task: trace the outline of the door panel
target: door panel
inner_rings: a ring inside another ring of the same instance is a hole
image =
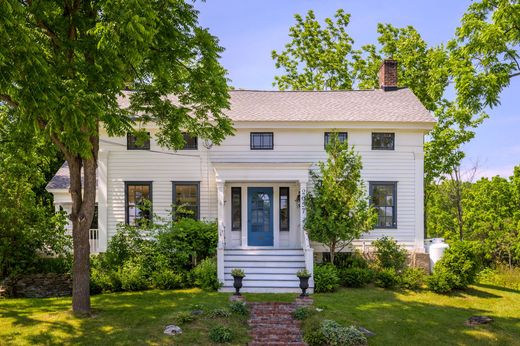
[[[273,187],[248,187],[248,246],[273,246]]]

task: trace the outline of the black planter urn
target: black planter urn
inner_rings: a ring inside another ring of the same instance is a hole
[[[303,293],[299,296],[302,297],[302,298],[306,296],[307,296],[306,290],[309,288],[309,277],[299,277],[300,283],[299,287],[301,288],[302,292]]]
[[[240,291],[240,288],[242,288],[242,283],[243,277],[241,276],[233,276],[234,280],[233,287],[234,287],[236,291],[234,294],[235,296],[239,296],[241,295],[239,291]]]

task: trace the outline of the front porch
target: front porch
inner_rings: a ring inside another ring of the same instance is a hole
[[[242,290],[246,292],[299,292],[299,283],[296,272],[301,269],[306,269],[312,273],[313,269],[313,250],[310,246],[307,234],[303,228],[305,216],[305,209],[301,203],[307,189],[309,164],[222,164],[215,164],[218,200],[218,276],[223,285],[220,291],[233,291],[231,269],[241,268],[247,274],[243,281],[244,286]],[[311,292],[314,283],[311,279]]]

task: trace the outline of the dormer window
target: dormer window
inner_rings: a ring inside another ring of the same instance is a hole
[[[150,150],[150,133],[146,131],[146,138],[140,138],[137,136],[129,132],[128,134],[127,132],[127,150]]]
[[[395,150],[395,133],[372,133],[372,150]]]
[[[197,150],[198,148],[198,140],[197,136],[191,136],[191,135],[187,133],[183,133],[185,144],[183,148],[183,150]]]
[[[250,137],[250,146],[251,150],[273,150],[274,145],[273,136],[273,132],[251,132]]]

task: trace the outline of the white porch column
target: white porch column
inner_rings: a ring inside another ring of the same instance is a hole
[[[98,184],[97,188],[98,212],[98,229],[99,245],[98,252],[104,252],[107,250],[108,238],[108,164],[109,152],[105,151],[100,151],[98,155]]]
[[[305,260],[305,267],[311,275],[309,282],[310,287],[313,291],[314,286],[313,275],[313,250],[310,246],[310,242],[305,227],[306,210],[305,203],[305,198],[307,191],[307,186],[308,180],[299,179],[300,191],[300,232],[302,247],[304,252]]]
[[[218,230],[218,236],[217,259],[217,266],[218,280],[222,283],[224,283],[224,259],[225,237],[225,226],[224,217],[225,213],[224,208],[225,197],[224,191],[225,181],[221,180],[217,180],[216,184],[217,186],[218,208],[217,218]]]

